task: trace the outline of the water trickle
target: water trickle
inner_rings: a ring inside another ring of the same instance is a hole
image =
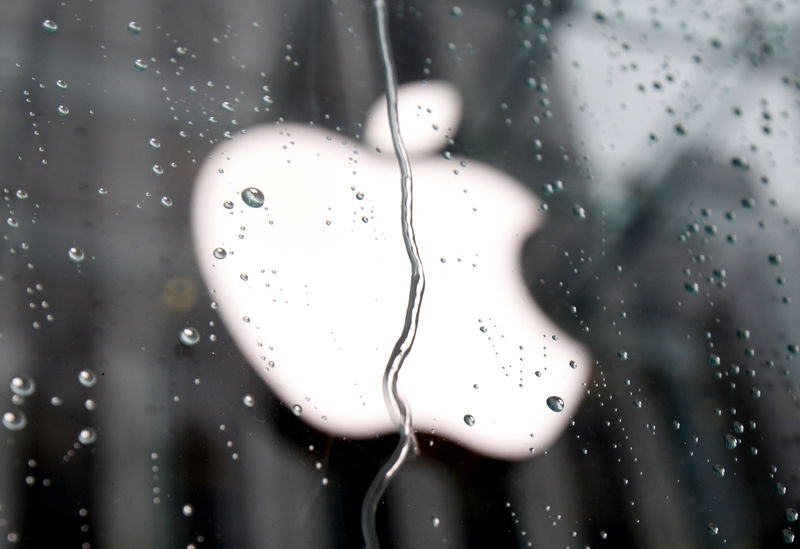
[[[386,488],[407,458],[410,452],[418,447],[411,423],[411,414],[407,403],[399,393],[397,383],[400,370],[413,345],[416,334],[425,281],[422,264],[415,238],[412,217],[413,184],[410,163],[400,132],[398,115],[396,75],[389,36],[386,0],[374,0],[375,15],[381,59],[384,71],[387,102],[387,111],[394,149],[401,172],[401,217],[404,243],[411,266],[410,290],[403,329],[395,345],[384,371],[383,382],[384,400],[391,416],[398,426],[399,440],[394,452],[375,477],[363,500],[361,515],[362,534],[367,549],[377,549],[379,545],[376,528],[375,517],[377,506]]]

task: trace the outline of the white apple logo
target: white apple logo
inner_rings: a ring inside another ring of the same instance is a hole
[[[328,129],[292,123],[258,126],[215,148],[201,168],[194,189],[192,218],[195,249],[202,274],[228,330],[249,362],[284,403],[315,428],[340,436],[363,438],[396,431],[383,400],[382,375],[405,316],[410,269],[401,236],[399,176],[385,114],[385,99],[372,107],[365,134],[368,145]],[[519,270],[521,245],[538,224],[538,201],[521,184],[488,165],[440,152],[460,120],[460,98],[454,87],[441,81],[407,84],[399,88],[399,124],[410,155],[414,179],[414,225],[427,280],[416,341],[399,376],[399,389],[410,405],[414,428],[433,432],[485,455],[510,460],[548,448],[578,406],[590,371],[589,353],[545,316],[527,291]]]

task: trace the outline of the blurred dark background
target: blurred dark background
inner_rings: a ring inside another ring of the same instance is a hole
[[[555,320],[590,347],[596,362],[583,405],[555,447],[529,461],[509,463],[483,459],[440,439],[423,439],[423,453],[403,469],[378,510],[384,547],[776,547],[793,540],[800,487],[800,432],[798,425],[797,211],[798,113],[797,4],[685,2],[389,2],[392,41],[400,82],[439,77],[454,82],[465,98],[463,125],[449,151],[496,165],[541,196],[546,222],[519,253],[530,292]],[[0,224],[0,366],[7,389],[0,463],[0,541],[14,547],[361,547],[359,512],[363,493],[395,444],[392,436],[370,441],[336,440],[309,429],[278,402],[243,360],[218,319],[194,263],[188,217],[193,176],[212,146],[252,125],[280,119],[309,122],[358,136],[369,105],[384,89],[370,2],[71,2],[7,0],[0,16],[0,163],[5,213]],[[183,346],[177,336],[188,325],[201,332],[198,345]],[[78,442],[85,428],[96,434],[95,442]],[[80,382],[82,370],[94,372],[95,384]],[[73,246],[86,256],[78,263],[68,256]],[[19,389],[32,379],[33,393]]]

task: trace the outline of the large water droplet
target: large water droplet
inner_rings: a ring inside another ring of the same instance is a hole
[[[227,256],[227,252],[224,248],[220,247],[218,247],[213,250],[213,256],[217,259],[223,259]]]
[[[82,249],[78,247],[70,247],[68,250],[68,256],[73,262],[78,263],[82,262],[85,258],[85,255]]]
[[[36,386],[34,380],[26,376],[16,376],[11,379],[10,386],[13,393],[21,397],[26,397],[34,393]]]
[[[563,411],[564,407],[564,402],[562,398],[558,396],[549,396],[546,401],[547,405],[551,410],[555,412],[559,412]]]
[[[2,422],[5,427],[10,430],[15,431],[23,429],[26,426],[27,422],[26,416],[21,412],[14,412],[11,411],[3,413]]]
[[[465,424],[469,426],[473,426],[475,423],[475,417],[470,414],[466,414],[463,419],[464,419]]]
[[[86,427],[79,432],[78,439],[80,443],[86,445],[93,444],[97,439],[97,434],[95,430],[90,427]]]
[[[199,332],[195,328],[191,327],[185,327],[180,331],[179,336],[179,340],[183,345],[190,346],[194,346],[199,342],[200,336]]]
[[[294,404],[291,409],[293,414],[297,416],[301,415],[303,410],[301,406],[298,404]]]
[[[81,384],[86,387],[91,387],[95,385],[97,381],[97,376],[92,370],[88,369],[82,369],[78,375],[78,379]]]
[[[42,30],[47,34],[53,34],[58,30],[58,26],[56,22],[50,19],[45,19],[41,25]]]
[[[249,206],[255,208],[259,208],[264,205],[265,197],[263,193],[260,189],[253,187],[248,187],[241,192],[241,196],[243,201]]]

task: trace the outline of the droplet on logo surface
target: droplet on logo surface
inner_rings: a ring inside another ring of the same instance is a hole
[[[301,415],[303,410],[301,406],[297,404],[294,404],[291,409],[293,414],[296,416],[300,416]]]
[[[563,411],[564,407],[564,402],[562,398],[558,396],[549,396],[546,401],[547,405],[551,410],[555,412],[559,412]]]
[[[463,419],[464,419],[465,424],[469,426],[473,426],[475,423],[475,417],[469,414],[466,414]]]
[[[199,342],[200,336],[199,332],[195,328],[191,327],[185,327],[180,331],[179,336],[179,340],[183,345],[190,346],[194,346]]]
[[[248,187],[241,192],[241,196],[244,203],[253,208],[259,208],[264,205],[265,201],[265,197],[263,193],[260,189],[253,187]]]
[[[216,247],[213,252],[213,256],[217,259],[223,259],[227,256],[227,252],[224,248],[220,247]]]

